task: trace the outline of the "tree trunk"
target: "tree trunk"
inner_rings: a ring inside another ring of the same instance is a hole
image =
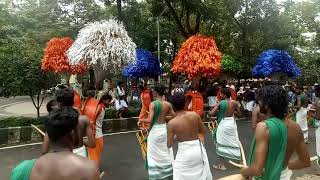
[[[40,107],[35,108],[37,109],[37,116],[39,119],[40,115]]]
[[[123,20],[122,17],[122,5],[121,0],[117,0],[117,8],[118,18],[121,22]]]

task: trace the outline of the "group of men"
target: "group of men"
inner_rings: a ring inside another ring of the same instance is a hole
[[[186,107],[186,96],[182,93],[176,93],[171,96],[170,103],[165,100],[164,95],[165,86],[159,84],[154,86],[153,93],[155,100],[150,105],[148,118],[144,119],[140,119],[140,123],[150,123],[149,134],[147,142],[147,163],[149,179],[168,179],[181,180],[196,179],[203,180],[212,179],[211,173],[203,139],[206,129],[203,124],[200,116],[195,112],[185,111]],[[304,168],[310,166],[310,159],[307,147],[305,143],[303,133],[299,125],[293,121],[288,116],[288,110],[289,102],[288,95],[284,88],[278,85],[267,85],[257,90],[256,95],[256,101],[258,105],[260,117],[264,116],[264,119],[256,124],[255,133],[251,146],[248,167],[243,166],[240,172],[243,177],[253,177],[254,179],[275,180],[289,180],[292,174],[292,170]],[[240,112],[240,107],[239,103],[231,98],[231,93],[230,88],[223,88],[221,91],[222,99],[209,113],[209,115],[217,115],[217,121],[218,125],[215,139],[216,151],[220,161],[218,165],[213,165],[214,168],[221,170],[226,170],[224,163],[224,158],[237,160],[241,160],[241,156],[240,149],[241,143],[239,139],[235,118]],[[178,142],[178,151],[174,158],[172,147]],[[297,154],[298,158],[294,160],[290,159],[293,153]],[[171,116],[171,120],[166,117]]]
[[[58,92],[55,100],[50,102],[47,106],[49,113],[43,147],[43,155],[37,159],[22,162],[12,171],[11,180],[33,180],[44,179],[48,180],[81,179],[95,180],[99,178],[99,162],[103,146],[102,121],[104,113],[103,106],[99,106],[95,121],[91,115],[86,116],[80,116],[80,110],[73,107],[74,92],[66,87]],[[151,92],[145,91],[147,97],[153,96],[154,101],[149,103],[149,108],[143,110],[147,117],[139,120],[139,125],[145,123],[149,124],[149,134],[147,140],[147,155],[146,162],[149,179],[198,180],[211,180],[212,176],[204,143],[206,129],[199,114],[192,111],[186,111],[187,97],[182,93],[174,93],[167,102],[165,98],[166,87],[161,84],[156,84]],[[250,151],[249,166],[242,168],[240,172],[242,176],[247,177],[261,178],[265,180],[289,180],[293,170],[310,166],[310,159],[302,131],[299,125],[287,118],[289,101],[287,93],[280,85],[268,85],[257,90],[256,97],[259,108],[259,114],[265,118],[257,123]],[[222,100],[208,113],[213,116],[218,112],[218,127],[216,133],[216,151],[220,161],[218,165],[213,165],[215,169],[225,170],[224,158],[241,160],[240,143],[235,118],[240,112],[240,104],[231,98],[230,88],[221,89]],[[316,105],[316,115],[320,116],[320,100]],[[173,152],[173,147],[177,142],[178,148],[175,158]],[[293,153],[297,153],[298,157],[295,161],[290,159]],[[89,159],[87,157],[86,149],[88,149]]]
[[[102,103],[92,98],[88,98],[86,102],[89,104],[95,104],[95,107],[84,107],[83,111],[87,116],[81,115],[81,110],[74,107],[74,91],[68,88],[63,88],[57,91],[55,99],[48,102],[47,109],[49,113],[47,121],[45,122],[46,132],[44,138],[44,142],[42,146],[42,155],[40,158],[31,160],[24,161],[17,166],[12,170],[10,180],[66,180],[78,179],[91,180],[96,180],[100,179],[100,172],[99,168],[100,160],[103,149],[103,141],[102,124],[104,116],[104,108]],[[88,113],[88,109],[94,108],[94,113],[92,114]]]

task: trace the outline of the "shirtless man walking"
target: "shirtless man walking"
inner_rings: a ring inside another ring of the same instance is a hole
[[[97,166],[94,162],[80,156],[76,155],[72,152],[74,136],[74,132],[77,131],[78,119],[79,113],[74,109],[55,109],[50,113],[48,122],[46,124],[47,132],[50,139],[51,145],[51,152],[44,155],[38,159],[24,161],[14,168],[11,173],[10,180],[80,180],[78,179],[87,180],[99,180],[99,170]]]
[[[197,113],[193,112],[188,112],[184,111],[185,101],[185,97],[182,93],[180,94],[174,94],[171,100],[173,107],[176,112],[176,117],[171,120],[168,124],[168,148],[172,148],[176,141],[178,141],[178,151],[175,159],[173,165],[173,180],[212,180],[212,175],[210,169],[207,155],[203,143],[199,139],[199,133],[204,137],[205,132],[205,128],[200,117]]]
[[[90,124],[89,119],[85,116],[80,115],[78,120],[79,122],[77,126],[76,137],[73,147],[73,152],[79,155],[84,157],[88,157],[86,147],[95,147],[95,139]],[[66,88],[58,90],[56,95],[56,99],[58,103],[58,108],[63,109],[76,109],[74,108],[73,107],[74,102],[73,100],[74,96],[73,91],[67,88]],[[50,147],[50,141],[48,136],[46,133],[44,140],[44,142],[42,146],[42,153],[45,154],[49,152]]]
[[[172,179],[173,172],[172,167],[173,154],[172,147],[170,150],[167,146],[167,123],[166,116],[169,115],[175,117],[175,112],[174,112],[170,103],[164,100],[164,95],[166,87],[161,84],[156,84],[153,90],[153,94],[156,100],[150,104],[149,111],[149,117],[146,119],[141,119],[139,123],[147,122],[145,123],[150,123],[150,130],[147,141],[147,165],[148,169],[149,179],[164,179],[162,180]]]
[[[280,86],[271,85],[273,86],[266,86],[260,89],[257,97],[259,104],[261,113],[266,114],[266,120],[258,123],[253,141],[251,147],[249,158],[249,167],[246,167],[241,170],[241,174],[246,177],[256,177],[260,176],[264,180],[290,180],[292,173],[291,169],[299,169],[310,166],[310,159],[307,148],[304,142],[303,134],[298,124],[288,119],[285,121],[285,117],[288,111],[288,97],[286,91]],[[295,151],[298,156],[298,160],[290,161],[290,157]]]
[[[236,122],[234,118],[235,113],[240,115],[240,107],[235,100],[231,100],[231,93],[229,88],[223,88],[221,92],[223,100],[219,102],[218,106],[215,106],[213,110],[209,112],[209,115],[215,115],[219,109],[218,116],[218,126],[216,136],[216,151],[219,157],[220,161],[218,165],[213,165],[214,169],[226,170],[224,163],[224,158],[240,160],[240,143],[238,135],[237,126]]]

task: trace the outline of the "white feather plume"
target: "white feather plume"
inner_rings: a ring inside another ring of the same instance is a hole
[[[103,70],[107,70],[112,71],[121,69],[125,65],[131,61],[135,60],[136,49],[136,45],[129,36],[122,23],[120,23],[115,20],[111,19],[112,20],[91,23],[82,29],[80,31],[76,40],[67,52],[68,59],[70,64],[75,64],[84,63],[95,66],[101,65]]]

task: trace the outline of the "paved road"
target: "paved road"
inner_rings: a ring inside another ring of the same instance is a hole
[[[104,141],[105,145],[101,167],[106,173],[105,180],[123,180],[127,179],[138,180],[143,180],[147,179],[147,175],[144,166],[139,147],[134,132],[129,134],[116,135],[110,136],[106,136]],[[16,164],[22,160],[36,158],[40,155],[40,146],[38,145],[18,148],[4,150],[0,150],[0,171],[1,179],[9,179],[9,174],[11,170]],[[245,149],[245,152],[248,154],[253,132],[249,127],[249,124],[245,122],[238,122],[239,135]],[[313,179],[320,179],[320,171],[314,160],[312,163],[312,167],[294,172],[294,179],[299,177],[300,180]],[[210,163],[211,164],[216,164],[218,159],[214,151],[214,145],[207,136],[206,147]],[[228,165],[229,170],[225,171],[219,171],[211,169],[215,179],[229,175],[239,173],[240,170]],[[315,142],[314,129],[310,129],[310,140],[312,142],[308,145],[310,150],[311,156],[315,156]]]
[[[36,109],[33,104],[29,96],[19,96],[15,97],[5,98],[0,97],[0,118],[3,117],[19,116],[32,117],[37,117],[37,114]],[[47,114],[46,107],[46,103],[52,98],[48,97],[44,100],[44,101],[40,109],[40,115],[45,115]]]
[[[28,96],[15,96],[17,97],[12,97],[8,98],[0,97],[0,107],[4,105],[5,105],[17,102],[30,100],[30,97]]]

